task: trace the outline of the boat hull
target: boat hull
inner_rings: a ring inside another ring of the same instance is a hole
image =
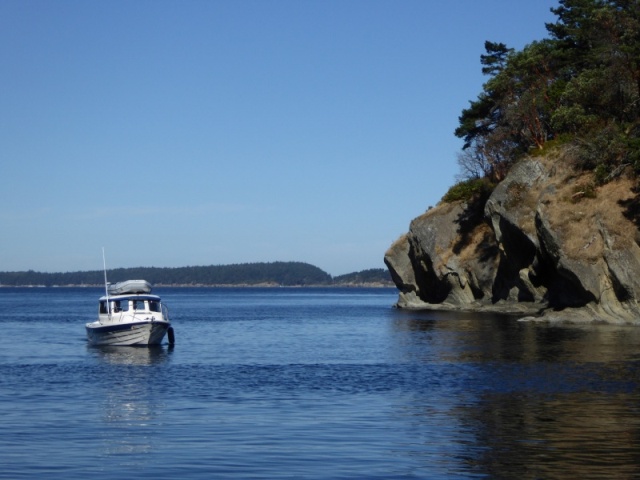
[[[87,337],[89,342],[94,345],[137,346],[159,345],[162,341],[170,325],[169,321],[159,320],[145,320],[136,322],[105,324],[94,322],[86,325]]]

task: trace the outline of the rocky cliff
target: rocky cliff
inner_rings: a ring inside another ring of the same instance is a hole
[[[597,189],[593,186],[591,176],[575,171],[563,153],[543,157],[530,157],[519,162],[489,196],[466,202],[442,203],[412,221],[408,232],[399,238],[386,252],[385,261],[399,290],[398,308],[452,309],[517,313],[528,318],[541,318],[552,321],[602,321],[614,323],[640,323],[640,254],[636,195],[633,190],[635,182],[622,174]]]

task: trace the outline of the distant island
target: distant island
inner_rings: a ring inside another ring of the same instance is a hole
[[[200,286],[282,286],[286,287],[301,286],[332,286],[373,287],[394,286],[389,271],[382,268],[364,270],[334,277],[317,267],[303,262],[266,262],[222,265],[178,267],[174,268],[160,267],[142,267],[113,269],[108,271],[108,281],[112,283],[129,279],[144,279],[156,286],[183,286],[187,287]],[[0,272],[0,287],[35,286],[96,286],[104,284],[104,274],[103,270],[53,273],[30,271]]]

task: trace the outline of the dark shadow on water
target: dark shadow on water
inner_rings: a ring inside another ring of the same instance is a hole
[[[640,423],[636,411],[637,393],[608,395],[600,392],[571,392],[553,395],[488,393],[481,396],[475,404],[461,406],[456,413],[461,422],[475,437],[465,456],[466,470],[486,475],[490,478],[637,478],[640,473],[640,451],[637,447],[637,441],[640,435]]]
[[[101,361],[108,364],[117,365],[153,365],[167,363],[174,349],[174,345],[135,346],[99,346],[87,345],[87,350],[94,355]]]
[[[484,313],[423,311],[396,310],[393,314],[393,327],[396,332],[431,332],[429,337],[417,334],[403,340],[420,344],[422,348],[430,348],[425,342],[431,338],[433,349],[441,355],[441,360],[457,362],[491,362],[502,361],[530,363],[535,362],[595,362],[622,361],[637,357],[637,346],[640,342],[640,329],[624,326],[598,325],[546,325],[533,322],[518,322],[518,316]]]
[[[496,478],[640,478],[640,450],[637,446],[640,438],[640,365],[637,351],[640,344],[640,330],[636,327],[604,325],[573,325],[553,326],[517,321],[516,317],[452,312],[420,312],[402,311],[394,314],[391,325],[398,357],[419,373],[410,377],[429,383],[422,395],[413,395],[402,407],[402,412],[411,422],[411,431],[432,431],[434,421],[450,427],[458,448],[452,457],[450,473],[464,477]],[[431,438],[424,440],[424,451],[428,452],[432,445]],[[425,463],[425,472],[432,466]]]

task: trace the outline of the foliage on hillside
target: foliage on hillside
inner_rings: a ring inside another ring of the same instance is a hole
[[[378,268],[380,269],[369,269],[358,272],[351,273],[334,277],[333,279],[334,283],[339,285],[364,284],[387,284],[392,285],[392,280],[389,271],[386,269]]]
[[[464,148],[458,159],[462,178],[488,178],[493,182],[501,180],[514,162],[524,154],[543,148],[548,141],[555,139],[570,145],[575,153],[572,158],[578,168],[597,171],[599,178],[605,178],[621,165],[631,165],[636,173],[640,173],[640,2],[636,0],[559,0],[559,7],[550,9],[557,17],[557,21],[546,25],[550,38],[530,43],[519,52],[501,43],[485,42],[486,54],[481,56],[482,72],[489,77],[477,99],[462,111],[455,134],[464,140]]]
[[[487,178],[472,178],[456,184],[450,188],[443,198],[444,202],[465,201],[467,202],[475,198],[479,198],[486,200],[495,186]]]
[[[327,273],[315,266],[300,262],[272,262],[270,263],[252,263],[210,266],[193,266],[173,268],[140,267],[136,268],[121,268],[108,271],[108,280],[112,283],[129,279],[144,279],[155,285],[279,285],[286,286],[329,285],[356,282],[340,280],[352,276],[374,282],[380,282],[389,277],[388,270],[377,269],[341,276],[334,279]],[[58,285],[100,285],[104,283],[104,271],[94,271],[54,273],[36,272],[32,270],[24,272],[0,272],[0,286],[40,285],[49,286]]]

